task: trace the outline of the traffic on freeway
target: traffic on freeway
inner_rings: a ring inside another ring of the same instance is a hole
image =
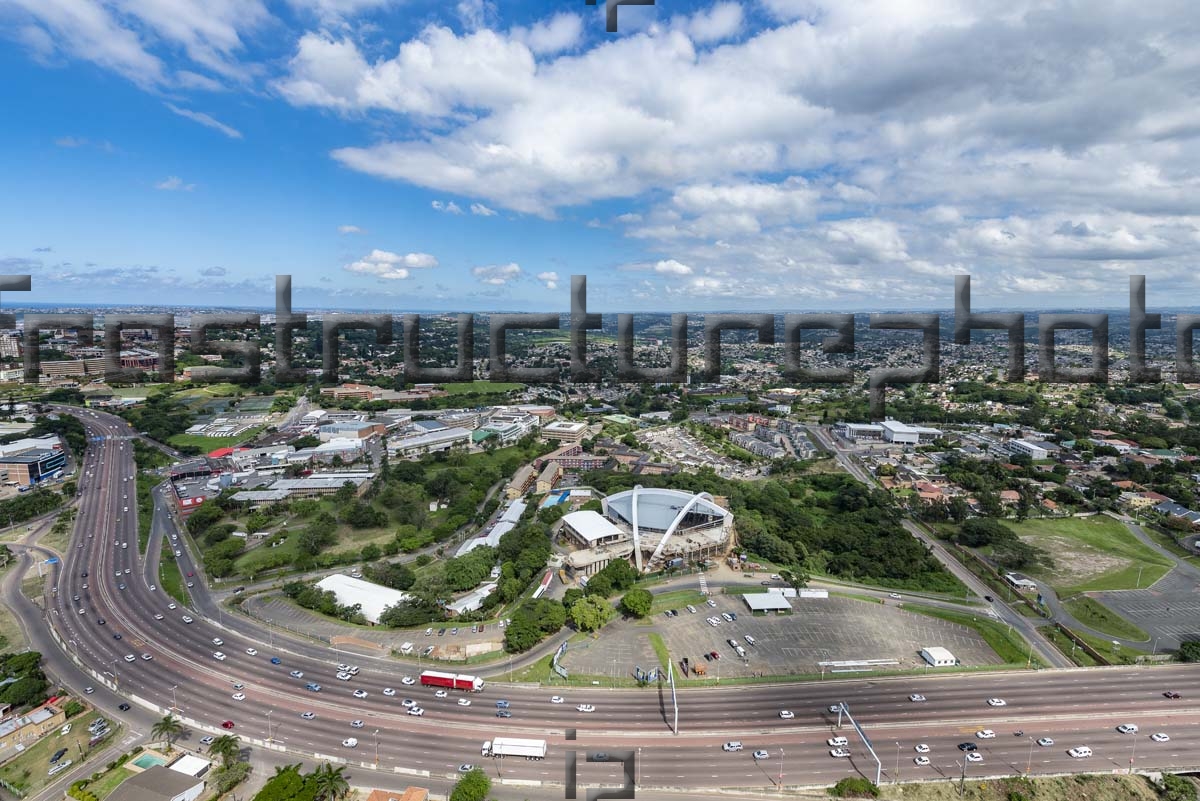
[[[134,704],[179,715],[193,730],[192,739],[227,732],[303,755],[319,754],[382,768],[403,767],[442,777],[454,776],[460,765],[479,762],[495,738],[538,739],[548,747],[544,758],[489,760],[485,766],[506,778],[561,783],[567,728],[579,729],[579,747],[603,752],[639,749],[638,780],[642,786],[702,787],[819,784],[859,771],[873,779],[876,764],[838,709],[842,703],[869,733],[886,776],[910,779],[958,776],[966,758],[969,775],[1110,771],[1115,768],[1187,766],[1200,744],[1200,673],[1187,667],[995,673],[687,689],[679,692],[679,735],[672,736],[670,694],[651,690],[509,686],[490,680],[423,680],[416,664],[334,652],[329,647],[267,631],[249,619],[219,610],[192,558],[186,535],[178,531],[159,494],[147,559],[138,553],[134,433],[119,417],[74,409],[93,439],[80,465],[81,494],[73,538],[47,585],[47,619],[68,654],[100,681]],[[161,538],[169,537],[192,601],[181,606],[156,585]],[[619,781],[621,764],[587,764],[589,778]]]

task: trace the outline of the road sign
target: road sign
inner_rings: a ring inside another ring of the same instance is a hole
[[[48,565],[58,564],[60,560],[56,557],[51,557],[46,559],[44,563]]]

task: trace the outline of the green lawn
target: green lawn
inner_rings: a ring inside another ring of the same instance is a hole
[[[1096,666],[1100,664],[1083,650],[1077,647],[1073,648],[1074,644],[1068,637],[1051,626],[1041,628],[1043,635],[1078,666],[1087,667]]]
[[[1009,524],[1023,540],[1046,551],[1054,561],[1053,567],[1027,570],[1029,574],[1050,584],[1062,598],[1085,591],[1137,589],[1140,571],[1140,588],[1148,587],[1174,567],[1171,561],[1138,541],[1122,523],[1103,514],[1085,518],[1038,519]]]
[[[164,544],[162,557],[160,561],[160,588],[182,605],[188,605],[188,598],[185,591],[183,578],[173,554],[169,547]]]
[[[1150,635],[1091,597],[1081,596],[1064,602],[1063,607],[1081,623],[1109,636],[1136,641],[1148,641]]]
[[[168,444],[178,449],[194,446],[204,453],[208,453],[214,450],[227,447],[232,447],[244,442],[251,440],[263,430],[264,426],[259,426],[250,429],[237,437],[211,437],[198,435],[180,434],[169,437]]]
[[[659,594],[655,594],[651,610],[652,613],[660,613],[669,609],[675,609],[683,613],[687,605],[697,606],[704,603],[704,596],[697,590],[678,590]]]
[[[652,632],[647,635],[653,647],[662,667],[666,669],[671,660],[669,651],[661,635]]]
[[[0,767],[0,778],[20,789],[29,797],[34,796],[49,784],[64,778],[65,774],[73,772],[74,766],[53,777],[47,775],[50,757],[61,748],[67,748],[68,752],[62,759],[71,759],[76,766],[81,763],[81,752],[88,754],[89,733],[86,724],[97,716],[93,713],[86,713],[73,720],[71,733],[63,736],[56,729],[42,738],[15,758]],[[112,732],[105,742],[97,746],[93,751],[103,750],[119,731],[119,727],[114,724]]]
[[[97,780],[88,784],[86,789],[96,795],[102,801],[126,779],[134,775],[134,772],[122,766],[106,772]]]
[[[945,610],[938,608],[910,604],[905,607],[906,611],[913,612],[959,624],[976,631],[997,654],[1001,663],[1024,666],[1029,658],[1030,650],[1028,643],[1015,631],[983,614],[974,615],[969,613]]]
[[[1081,631],[1076,631],[1075,634],[1114,664],[1136,664],[1136,657],[1149,652],[1120,646],[1114,651],[1111,640],[1097,637]]]
[[[476,381],[468,383],[448,383],[441,387],[450,395],[474,393],[479,394],[503,394],[524,388],[525,384],[484,381]]]

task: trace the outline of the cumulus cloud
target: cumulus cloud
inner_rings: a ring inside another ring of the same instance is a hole
[[[544,55],[557,53],[574,48],[582,39],[583,21],[578,15],[569,13],[560,13],[549,19],[540,21],[528,28],[522,27],[513,28],[510,34],[512,38],[523,43],[535,54]]]
[[[521,277],[523,273],[518,263],[510,263],[502,265],[491,265],[472,268],[472,275],[481,283],[493,286],[503,286]]]
[[[403,280],[409,278],[412,270],[433,268],[438,265],[437,259],[430,254],[420,253],[399,254],[382,250],[376,249],[358,261],[345,265],[344,269],[349,272],[370,275],[382,280]]]
[[[367,232],[358,226],[346,224],[348,225],[340,225],[338,228],[338,233],[345,235],[354,234],[364,234]]]
[[[241,132],[223,123],[206,113],[182,108],[170,103],[166,103],[167,108],[175,114],[203,125],[219,132],[230,138],[242,140],[243,136]]]
[[[167,191],[185,191],[189,192],[194,190],[196,184],[186,183],[177,176],[170,176],[155,185],[156,189]]]
[[[559,278],[557,272],[551,271],[537,273],[536,280],[543,282],[546,289],[551,290],[557,289]]]
[[[216,277],[225,276],[227,272],[226,268],[219,266],[214,266],[201,270],[200,275],[208,277]]]
[[[471,203],[470,208],[472,214],[480,216],[494,216],[498,213],[490,208],[480,203]]]
[[[740,4],[733,2],[721,2],[704,11],[698,12],[689,18],[678,22],[679,26],[697,43],[709,43],[729,38],[735,35],[741,30],[743,23],[743,10]]]
[[[450,214],[459,215],[463,213],[462,209],[457,204],[452,201],[445,202],[437,200],[431,202],[432,209]]]
[[[69,136],[65,136],[56,139],[55,144],[59,147],[71,149],[81,147],[89,143],[86,138]]]

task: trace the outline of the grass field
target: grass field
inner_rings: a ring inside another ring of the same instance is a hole
[[[169,547],[164,544],[159,572],[160,576],[159,583],[160,588],[182,605],[188,605],[188,598],[185,591],[183,578],[173,554]]]
[[[126,779],[134,775],[134,772],[122,766],[106,772],[97,780],[88,784],[86,789],[96,795],[102,801],[109,795]]]
[[[1085,518],[1039,519],[1009,524],[1023,540],[1048,552],[1054,561],[1054,567],[1026,570],[1033,577],[1047,582],[1063,597],[1087,591],[1133,589],[1137,588],[1140,569],[1140,587],[1148,587],[1168,572],[1173,565],[1171,561],[1143,544],[1133,536],[1123,524],[1104,515]]]
[[[1114,664],[1136,664],[1136,657],[1150,652],[1121,646],[1114,650],[1111,640],[1095,636],[1082,631],[1074,631],[1077,636]]]
[[[653,648],[660,662],[661,667],[666,668],[671,660],[669,651],[661,635],[652,632],[647,635]]]
[[[505,394],[512,391],[523,389],[525,385],[518,383],[510,383],[483,381],[476,381],[468,383],[449,383],[441,386],[449,395],[462,394]]]
[[[974,630],[979,634],[998,656],[1001,663],[1024,666],[1031,652],[1029,646],[1017,632],[985,615],[975,615],[968,613],[945,610],[938,608],[910,604],[905,607],[906,611],[914,612],[961,625]]]
[[[704,604],[704,596],[697,590],[678,590],[655,595],[651,609],[651,613],[661,613],[669,609],[676,609],[682,614],[687,614],[685,610],[687,605],[698,606]]]
[[[964,784],[964,795],[959,796],[959,784],[956,780],[913,784],[883,784],[878,797],[884,801],[989,801],[1009,801],[1016,799],[1067,801],[1077,799],[1092,801],[1154,801],[1161,797],[1148,778],[1140,776],[1093,775],[1027,779],[1016,778],[981,781],[968,779]],[[903,771],[901,778],[915,778],[915,770]]]
[[[1096,666],[1100,664],[1083,650],[1075,647],[1073,642],[1066,636],[1053,627],[1042,627],[1042,634],[1078,666],[1085,667]]]
[[[13,652],[21,650],[27,645],[25,637],[16,617],[7,606],[0,604],[0,650]]]
[[[167,443],[178,449],[191,446],[198,448],[204,454],[220,448],[231,447],[250,440],[254,438],[263,430],[264,426],[258,426],[250,429],[237,437],[210,437],[198,435],[178,434],[171,437]]]
[[[1114,637],[1137,641],[1148,641],[1150,635],[1091,597],[1081,596],[1062,603],[1063,607],[1081,623],[1100,632]]]

